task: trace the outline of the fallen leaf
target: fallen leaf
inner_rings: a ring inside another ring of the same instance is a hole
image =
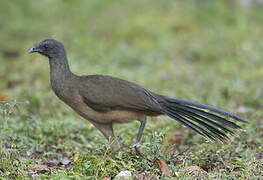
[[[173,138],[175,139],[170,139],[167,141],[171,144],[175,144],[180,145],[182,141],[182,139],[180,138]]]
[[[61,165],[65,167],[71,164],[72,164],[72,160],[70,160],[70,159],[66,157],[62,159],[60,163]]]
[[[6,95],[0,95],[0,101],[8,101],[9,99],[10,98]]]
[[[170,174],[170,173],[167,163],[163,160],[157,160],[157,163],[161,171],[164,176],[169,176]]]
[[[131,176],[132,176],[131,172],[127,170],[126,171],[122,171],[115,176],[115,178],[127,178]]]
[[[166,154],[167,154],[173,157],[174,158],[180,154],[180,151],[179,150],[172,147],[169,147],[165,149]]]
[[[111,177],[104,177],[103,180],[111,180]]]
[[[180,145],[182,142],[183,137],[187,136],[189,133],[188,131],[182,130],[180,131],[173,131],[172,133],[174,137],[174,138],[168,140],[168,142],[173,144]]]
[[[131,150],[131,148],[127,146],[125,146],[120,149],[125,152],[130,152]]]
[[[67,165],[72,162],[71,161],[71,160],[67,158],[63,158],[62,163],[63,165]]]
[[[172,155],[173,159],[174,158],[181,154],[181,152],[180,151],[176,149],[176,150],[173,151],[171,155]]]
[[[44,165],[38,164],[33,167],[36,172],[39,173],[44,173],[48,171],[48,169],[47,165]]]
[[[52,160],[48,160],[47,162],[44,163],[49,167],[53,167],[57,165],[58,165],[58,160],[54,159],[50,159]]]
[[[192,172],[205,172],[201,167],[194,165],[192,166],[185,167],[188,168],[186,169]]]

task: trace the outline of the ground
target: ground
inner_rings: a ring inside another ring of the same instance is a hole
[[[0,5],[0,64],[0,179],[23,179],[27,178],[46,179],[109,179],[124,170],[130,171],[135,178],[186,179],[262,179],[263,159],[263,100],[263,48],[262,7],[258,5],[241,5],[236,1],[174,1],[144,0],[74,1],[52,0],[34,1],[15,1],[1,0]],[[123,151],[112,155],[105,139],[88,121],[83,119],[56,98],[49,86],[49,67],[47,58],[37,55],[30,55],[26,52],[35,44],[46,38],[54,38],[63,42],[66,47],[71,68],[77,74],[101,74],[115,76],[135,82],[157,93],[169,96],[204,103],[237,114],[243,118],[249,120],[249,124],[240,124],[245,131],[238,131],[236,137],[232,137],[230,142],[223,144],[210,142],[168,117],[149,118],[144,134],[142,148],[146,158],[136,156],[133,147],[139,122],[115,126]]]

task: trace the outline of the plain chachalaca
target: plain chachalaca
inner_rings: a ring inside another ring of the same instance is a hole
[[[146,116],[153,116],[166,115],[195,131],[206,138],[217,141],[223,141],[228,140],[228,134],[234,134],[233,129],[238,129],[241,127],[229,120],[231,118],[238,121],[247,122],[237,116],[209,106],[184,100],[172,98],[154,93],[134,83],[109,76],[99,75],[95,75],[79,76],[72,73],[69,67],[66,52],[62,43],[52,39],[48,39],[41,42],[30,50],[30,54],[37,52],[49,58],[51,86],[56,95],[80,115],[91,122],[109,141],[112,151],[119,151],[119,146],[114,134],[113,127],[113,123],[126,123],[137,120],[141,123],[136,140],[136,144],[140,143],[142,135],[146,122]],[[141,154],[137,146],[136,146],[136,153]]]

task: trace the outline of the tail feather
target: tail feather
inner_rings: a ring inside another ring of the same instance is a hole
[[[232,118],[238,121],[248,122],[237,116],[223,111],[209,106],[188,101],[169,98],[165,98],[167,103],[163,107],[163,113],[176,120],[182,123],[186,126],[190,128],[203,136],[215,141],[220,140],[222,143],[229,139],[227,134],[235,134],[230,128],[235,129],[240,129],[241,127],[231,121],[225,118]]]
[[[183,111],[179,109],[175,110],[178,111],[184,116],[185,116],[195,122],[199,123],[199,124],[204,126],[206,127],[210,130],[212,130],[212,132],[215,132],[220,134],[224,136],[224,133],[229,133],[233,134],[233,131],[232,131],[225,127],[211,120],[197,114],[193,114],[186,112],[188,111]],[[219,131],[220,130],[224,131],[223,132]],[[204,122],[202,121],[203,119],[204,121]],[[218,129],[216,128],[219,128],[219,130]],[[207,124],[208,123],[210,124]]]
[[[176,105],[176,104],[173,106],[180,106],[180,108],[191,112],[194,113],[199,114],[214,120],[226,125],[232,128],[241,128],[241,127],[234,123],[225,119],[225,118],[219,116],[215,114],[210,113],[203,110],[202,110],[192,107],[184,105]]]
[[[191,111],[191,109],[187,109],[183,107],[178,106],[177,105],[175,109],[173,106],[170,107],[174,109],[174,110],[179,111],[182,113],[192,117],[192,118],[197,119],[197,118],[201,120],[206,120],[204,121],[208,122],[213,125],[221,129],[226,132],[228,132],[232,134],[234,134],[234,132],[227,128],[223,126],[223,125],[227,124],[226,125],[233,128],[241,128],[241,127],[232,122],[220,117],[219,118],[221,118],[219,122],[223,124],[222,125],[216,122],[212,121],[214,120],[218,120],[218,116],[210,116],[214,114],[212,114],[201,111],[199,112],[200,111],[196,111],[200,113],[199,114],[194,111]]]
[[[223,131],[227,133],[234,134],[234,132],[220,124],[218,124],[218,123],[211,120],[203,116],[198,115],[200,114],[193,113],[186,111],[179,110],[180,112],[194,121],[199,120],[204,120],[209,123],[219,128]]]
[[[185,125],[186,126],[200,134],[204,136],[210,138],[208,139],[216,140],[215,136],[214,135],[214,134],[209,133],[209,132],[201,127],[200,127],[184,118],[185,117],[180,116],[179,114],[175,112],[171,112],[170,110],[165,110],[167,115],[179,121]]]
[[[176,103],[177,104],[188,105],[203,109],[206,109],[222,115],[228,117],[230,117],[236,120],[243,122],[247,122],[247,121],[235,115],[221,110],[210,106],[197,103],[189,101],[177,99],[171,98],[167,98],[168,102]]]

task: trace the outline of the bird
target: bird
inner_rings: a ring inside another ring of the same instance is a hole
[[[30,49],[29,53],[38,53],[48,58],[50,67],[50,79],[51,87],[57,97],[74,110],[74,111],[94,125],[107,139],[112,152],[116,152],[120,150],[118,139],[114,134],[113,125],[121,123],[128,123],[134,121],[140,121],[140,126],[136,137],[135,148],[136,155],[143,156],[140,150],[140,146],[141,140],[146,123],[148,117],[166,115],[201,135],[207,139],[218,142],[225,142],[229,140],[230,135],[234,135],[236,129],[243,129],[235,121],[244,123],[249,121],[243,119],[238,116],[210,106],[198,103],[157,94],[135,83],[110,76],[102,75],[76,75],[71,71],[69,66],[66,51],[62,42],[52,39],[47,39],[42,41]]]

